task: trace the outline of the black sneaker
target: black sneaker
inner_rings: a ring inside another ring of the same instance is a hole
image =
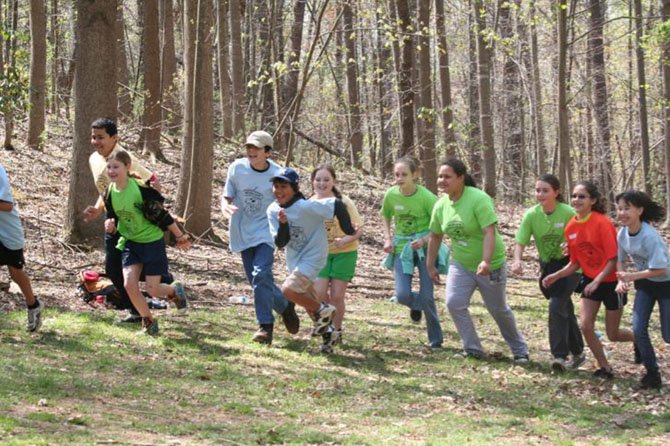
[[[643,361],[642,360],[641,353],[636,343],[634,343],[634,360],[635,364],[642,364]]]
[[[411,309],[410,312],[410,316],[411,320],[415,323],[419,323],[421,320],[422,314],[421,310],[417,310]]]
[[[132,311],[128,311],[128,312],[124,317],[120,317],[117,321],[117,323],[138,323],[142,321],[142,317],[139,314]]]
[[[291,334],[295,334],[299,332],[300,325],[300,321],[298,316],[295,310],[295,305],[293,302],[289,302],[285,310],[281,315],[283,322],[287,330]]]
[[[524,365],[529,363],[529,355],[527,354],[523,354],[525,355],[514,355],[514,359],[513,357],[514,363],[515,363],[519,365]]]
[[[657,369],[652,371],[648,371],[641,380],[639,386],[640,389],[662,389],[662,381],[660,373]]]
[[[269,345],[272,343],[273,337],[273,324],[262,324],[254,334],[252,338],[252,341],[262,344]]]
[[[603,379],[610,380],[614,378],[613,370],[612,369],[608,370],[604,368],[600,368],[594,372],[593,375],[594,377]]]

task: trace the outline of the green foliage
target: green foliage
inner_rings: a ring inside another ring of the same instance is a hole
[[[5,30],[1,30],[0,35],[6,45],[9,40],[14,40],[15,49],[14,52],[14,61],[11,65],[5,60],[3,66],[0,71],[0,113],[4,114],[10,111],[19,112],[25,112],[29,105],[28,101],[29,85],[29,67],[30,59],[28,51],[29,34],[23,31],[19,31],[13,35]]]

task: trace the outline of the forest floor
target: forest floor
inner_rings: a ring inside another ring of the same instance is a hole
[[[532,363],[524,367],[516,366],[477,294],[471,307],[483,341],[495,359],[483,361],[453,359],[461,344],[444,305],[444,286],[436,288],[436,299],[445,335],[445,348],[436,352],[426,348],[423,324],[413,325],[405,308],[388,302],[393,293],[393,275],[379,265],[383,257],[379,207],[387,183],[350,172],[340,174],[340,186],[356,203],[366,222],[356,276],[349,290],[344,344],[332,355],[318,354],[319,342],[309,336],[308,317],[300,311],[303,329],[293,338],[278,328],[273,346],[268,348],[249,342],[255,327],[252,305],[230,305],[229,296],[250,294],[239,256],[227,251],[226,223],[220,217],[219,202],[226,167],[235,156],[235,148],[216,151],[212,224],[219,241],[197,240],[193,249],[185,254],[169,247],[171,272],[186,283],[191,307],[185,316],[159,310],[160,337],[135,336],[136,327],[114,325],[117,312],[91,307],[76,297],[77,275],[82,269],[103,269],[102,230],[98,246],[90,247],[65,243],[63,235],[70,166],[71,140],[63,129],[42,153],[24,148],[0,153],[0,161],[8,171],[25,229],[27,266],[35,291],[48,307],[41,332],[26,334],[24,302],[15,285],[0,294],[0,443],[5,444],[344,444],[520,444],[669,444],[670,436],[669,386],[656,393],[633,390],[644,369],[634,364],[631,345],[607,344],[618,377],[608,383],[590,377],[594,367],[591,358],[579,371],[556,375],[551,372],[546,328],[547,304],[538,291],[535,250],[527,250],[524,277],[509,277],[507,296],[530,346]],[[165,155],[176,163],[152,165],[164,185],[167,198],[173,198],[178,179],[178,146],[165,149]],[[499,225],[511,259],[514,232],[522,214],[522,207],[499,205]],[[669,353],[659,336],[658,316],[654,315],[651,328],[664,376],[670,380]],[[287,274],[281,253],[275,264],[275,278],[280,282]],[[630,325],[631,303],[626,308],[623,325]],[[8,282],[6,270],[0,270],[0,282]],[[309,170],[297,168],[306,178]]]

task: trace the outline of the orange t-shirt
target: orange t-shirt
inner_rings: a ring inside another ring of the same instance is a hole
[[[598,212],[592,212],[585,220],[578,220],[576,215],[571,218],[563,232],[567,241],[571,263],[578,263],[584,275],[591,279],[595,278],[604,268],[609,260],[617,257],[617,235],[614,226],[608,217]],[[615,269],[605,277],[604,282],[617,282]]]

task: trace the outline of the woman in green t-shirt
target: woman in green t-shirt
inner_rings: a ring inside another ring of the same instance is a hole
[[[550,349],[553,357],[552,369],[558,372],[564,371],[568,367],[576,370],[585,360],[584,341],[574,311],[574,307],[571,296],[579,280],[579,274],[572,274],[556,282],[549,288],[544,288],[541,282],[544,277],[561,269],[569,263],[569,256],[563,254],[563,245],[565,241],[563,230],[576,211],[564,202],[560,192],[560,182],[554,175],[546,174],[539,177],[535,185],[535,197],[538,203],[526,211],[515,237],[516,243],[511,273],[519,275],[523,272],[522,255],[525,247],[529,244],[531,237],[535,240],[539,254],[541,270],[540,281],[540,289],[549,302],[549,315],[548,322]],[[572,353],[572,359],[568,364],[567,357]]]
[[[487,310],[493,317],[512,352],[515,362],[522,364],[529,361],[527,345],[523,336],[518,330],[513,312],[506,301],[506,279],[505,252],[502,239],[496,228],[497,218],[491,197],[476,187],[463,162],[452,158],[442,163],[438,172],[438,186],[445,195],[435,204],[431,218],[428,254],[426,260],[428,271],[435,284],[440,283],[439,274],[433,264],[444,235],[449,237],[451,254],[447,279],[446,296],[447,307],[453,319],[462,341],[464,352],[458,356],[482,358],[485,354],[469,311],[470,300],[475,289],[479,290]]]

